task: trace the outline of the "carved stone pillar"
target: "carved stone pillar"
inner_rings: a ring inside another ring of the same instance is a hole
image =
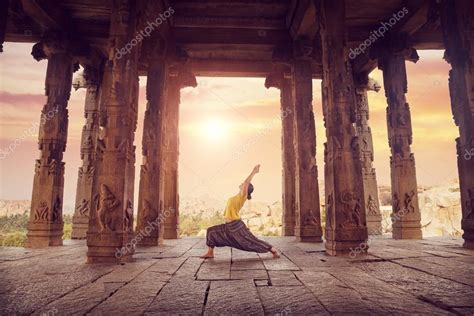
[[[464,248],[474,249],[474,123],[474,40],[472,36],[474,29],[472,21],[474,14],[474,5],[472,1],[466,0],[443,0],[440,6],[440,10],[446,50],[445,59],[450,63],[452,68],[449,73],[449,85],[452,111],[455,123],[459,128],[460,136],[456,139],[457,147],[457,158],[462,210],[462,221],[461,226],[464,232]]]
[[[163,59],[150,59],[148,64],[147,83],[146,96],[147,94],[147,108],[145,114],[143,137],[142,143],[143,163],[141,167],[138,209],[138,213],[137,234],[141,234],[139,245],[154,246],[162,243],[162,224],[161,219],[163,212],[163,193],[164,195],[162,156],[162,138],[164,122],[164,110],[166,91],[167,70]]]
[[[363,187],[362,167],[360,158],[359,139],[354,127],[356,106],[355,92],[350,64],[348,58],[344,23],[345,13],[345,6],[344,1],[336,1],[322,0],[320,8],[320,30],[322,46],[323,76],[322,86],[323,108],[327,139],[325,146],[326,241],[326,252],[330,255],[345,255],[366,242],[368,237],[366,224],[365,203]],[[363,247],[365,251],[368,247]]]
[[[79,168],[76,195],[75,211],[72,220],[72,239],[86,239],[89,219],[89,213],[93,197],[93,177],[95,173],[95,148],[99,132],[99,93],[100,83],[102,76],[102,70],[87,65],[84,70],[82,86],[80,81],[78,88],[87,88],[85,103],[85,116],[86,122],[83,127],[81,139],[81,154],[82,166]]]
[[[369,117],[369,107],[367,95],[367,90],[373,90],[377,92],[380,90],[380,85],[376,82],[364,75],[354,77],[356,97],[356,133],[359,140],[360,155],[362,160],[362,169],[364,193],[364,200],[366,204],[366,216],[368,232],[371,235],[382,235],[382,227],[381,223],[382,217],[380,210],[376,172],[373,166],[374,154],[373,141],[371,129],[368,123]]]
[[[185,87],[197,87],[196,78],[191,73],[187,72],[181,67],[172,67],[169,72],[168,83],[167,96],[164,108],[165,122],[163,140],[163,161],[164,183],[164,207],[163,214],[164,226],[163,237],[166,239],[177,239],[179,236],[179,201],[178,178],[179,142],[179,130],[178,132],[179,118],[180,90]]]
[[[93,263],[129,261],[134,251],[133,232],[133,202],[135,149],[133,145],[137,116],[138,83],[137,59],[139,47],[135,47],[128,53],[117,55],[117,52],[134,38],[136,26],[136,12],[132,1],[113,0],[112,5],[110,32],[109,60],[106,65],[104,76],[107,85],[104,89],[100,104],[101,115],[100,124],[102,130],[97,143],[96,156],[96,170],[97,174],[93,182],[95,197],[90,211],[89,228],[87,234],[87,263]]]
[[[2,0],[4,1],[0,1],[0,53],[3,52],[3,45],[5,38],[6,29],[8,16],[9,6],[9,1],[7,0]]]
[[[312,104],[312,79],[311,64],[310,60],[296,57],[293,63],[292,76],[292,96],[295,104],[294,111],[295,163],[295,180],[296,214],[295,235],[297,240],[305,242],[322,242],[322,231],[320,221],[320,206],[318,176],[316,161],[316,136],[314,116]]]
[[[294,134],[294,106],[292,90],[291,74],[281,71],[267,77],[265,83],[266,88],[274,87],[280,89],[280,108],[282,123],[281,141],[282,151],[282,161],[283,165],[282,172],[282,199],[283,203],[282,222],[282,236],[295,236],[296,215],[295,174],[295,157]]]
[[[64,169],[63,154],[66,147],[68,123],[68,111],[67,106],[70,95],[74,64],[72,58],[66,50],[66,41],[56,41],[44,40],[33,47],[32,55],[38,60],[48,58],[45,86],[47,101],[42,110],[38,141],[40,153],[40,158],[36,162],[30,215],[29,220],[26,247],[62,246],[63,224],[62,215],[64,183]]]
[[[388,105],[387,110],[387,120],[389,143],[391,150],[390,164],[391,170],[392,215],[393,239],[422,239],[421,222],[421,216],[418,202],[416,172],[414,155],[411,151],[412,137],[412,130],[410,110],[405,95],[407,91],[407,82],[405,58],[415,61],[419,58],[414,49],[407,48],[405,39],[388,38],[379,59],[379,68],[383,70],[384,87]]]

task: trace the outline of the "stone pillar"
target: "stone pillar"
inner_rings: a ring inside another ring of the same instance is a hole
[[[163,59],[150,59],[148,63],[147,84],[146,94],[147,96],[147,107],[145,115],[142,145],[143,161],[140,173],[140,185],[139,192],[137,234],[141,235],[139,244],[146,246],[153,246],[161,244],[163,235],[162,232],[163,224],[160,219],[163,213],[163,193],[164,195],[162,156],[163,149],[162,144],[162,139],[164,120],[165,120],[163,110],[165,103],[167,70]]]
[[[101,70],[91,66],[85,66],[82,80],[78,84],[77,88],[87,88],[85,103],[85,116],[86,122],[83,127],[81,139],[81,154],[82,166],[79,167],[76,194],[75,211],[72,220],[72,239],[86,239],[89,219],[89,213],[93,197],[93,179],[95,172],[95,148],[99,132],[99,90],[102,74]]]
[[[294,106],[292,92],[291,74],[282,71],[271,75],[266,78],[265,85],[266,88],[274,87],[280,89],[280,107],[282,122],[281,142],[282,152],[282,199],[283,203],[282,222],[282,236],[295,236],[296,215],[295,174],[295,157],[294,134]]]
[[[96,170],[97,174],[93,181],[95,196],[90,212],[89,227],[87,234],[87,263],[115,262],[130,261],[134,251],[133,234],[133,202],[135,149],[133,145],[136,126],[137,114],[138,85],[137,56],[140,47],[136,46],[128,53],[119,54],[120,50],[135,37],[136,15],[133,1],[114,0],[112,4],[109,54],[104,76],[107,85],[104,89],[100,104],[101,115],[100,124],[102,130],[97,143],[96,154]]]
[[[367,90],[373,90],[377,92],[380,90],[380,86],[374,79],[369,79],[367,75],[356,75],[354,78],[356,97],[356,133],[359,140],[360,155],[362,160],[362,168],[364,195],[368,233],[371,235],[382,235],[382,227],[381,222],[382,218],[379,201],[375,167],[373,167],[374,155],[373,140],[370,126],[369,125],[369,107],[367,95]]]
[[[455,123],[459,128],[460,136],[456,139],[457,147],[457,158],[462,210],[462,221],[461,226],[464,232],[464,248],[474,249],[474,40],[472,36],[474,29],[472,22],[474,18],[474,6],[472,1],[466,0],[442,0],[440,7],[440,11],[446,50],[445,59],[450,63],[452,68],[449,73],[449,85],[452,111]]]
[[[295,182],[296,212],[295,235],[298,240],[304,242],[322,242],[322,231],[320,221],[320,206],[318,176],[316,161],[316,136],[314,116],[312,104],[312,81],[311,60],[300,56],[296,56],[292,69],[292,96],[295,104],[294,119],[295,154]]]
[[[3,45],[5,38],[6,29],[8,17],[9,5],[9,1],[7,0],[3,0],[1,1],[0,2],[0,53],[3,52]]]
[[[407,82],[405,58],[415,61],[419,58],[414,49],[407,48],[405,38],[387,38],[387,42],[383,43],[384,51],[380,52],[379,63],[379,68],[383,70],[384,87],[388,105],[387,110],[387,120],[389,144],[391,151],[390,163],[391,171],[392,215],[393,239],[422,239],[421,222],[421,216],[418,203],[416,173],[414,155],[411,151],[412,137],[412,129],[410,111],[405,95],[407,91]]]
[[[322,46],[323,76],[322,88],[323,108],[327,139],[325,146],[326,241],[326,253],[330,255],[346,255],[358,246],[366,251],[367,247],[360,247],[368,238],[365,210],[365,203],[363,187],[362,167],[360,158],[359,139],[354,127],[356,104],[354,86],[346,42],[346,31],[344,23],[339,22],[345,20],[345,6],[344,1],[336,1],[322,0],[320,8],[320,30]]]
[[[196,78],[191,73],[187,72],[181,67],[172,67],[169,73],[167,95],[164,110],[165,122],[163,140],[163,161],[164,183],[164,209],[163,214],[164,226],[163,237],[166,239],[177,239],[179,236],[179,201],[178,178],[179,144],[179,129],[178,131],[179,119],[180,89],[190,86],[195,87],[197,86]]]
[[[40,158],[36,162],[30,213],[28,227],[26,247],[34,247],[57,246],[62,245],[63,225],[62,215],[64,183],[64,169],[63,154],[66,147],[68,123],[68,111],[67,106],[70,95],[74,65],[71,57],[66,49],[66,41],[45,40],[34,45],[32,54],[37,61],[47,57],[48,61],[45,85],[47,101],[42,110],[38,141],[40,153]]]

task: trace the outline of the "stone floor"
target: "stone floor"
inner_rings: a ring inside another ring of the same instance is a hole
[[[374,238],[370,244],[370,255],[358,255],[354,259],[325,256],[322,244],[297,243],[293,238],[272,237],[265,238],[283,251],[282,259],[272,259],[269,254],[260,255],[227,248],[219,248],[215,259],[205,261],[197,257],[205,251],[205,239],[188,238],[166,242],[164,247],[138,248],[134,262],[121,265],[85,265],[86,242],[69,242],[65,246],[38,250],[28,250],[21,248],[0,248],[0,315],[14,314],[59,315],[82,314],[104,315],[139,314],[268,314],[272,315],[311,314],[453,314],[474,315],[474,251],[463,249],[461,239],[436,238],[419,241],[399,241],[384,237]]]

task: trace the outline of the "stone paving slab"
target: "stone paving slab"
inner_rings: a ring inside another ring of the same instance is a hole
[[[216,258],[206,260],[196,257],[205,251],[205,240],[201,238],[185,238],[177,240],[166,240],[163,246],[137,248],[134,262],[117,265],[89,265],[85,263],[86,246],[84,241],[68,243],[63,247],[29,250],[21,248],[0,248],[0,315],[20,314],[49,315],[106,315],[233,314],[278,315],[309,314],[423,314],[442,315],[447,314],[474,315],[474,251],[462,248],[462,239],[429,238],[419,241],[395,240],[382,236],[371,239],[369,255],[358,255],[354,258],[326,256],[322,244],[299,243],[292,237],[264,237],[283,252],[281,259],[273,259],[271,254],[256,254],[228,248],[216,248]]]
[[[261,315],[264,313],[261,301],[260,300],[255,286],[253,282],[249,280],[235,280],[227,282],[221,281],[212,281],[205,309],[204,315]]]

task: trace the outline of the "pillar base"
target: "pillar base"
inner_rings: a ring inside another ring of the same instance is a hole
[[[422,232],[421,227],[395,227],[393,228],[392,237],[394,239],[422,239]]]
[[[295,236],[295,229],[294,225],[290,226],[287,226],[283,225],[282,228],[282,236]]]
[[[350,254],[363,254],[367,252],[368,248],[368,237],[367,228],[363,226],[357,227],[350,227],[334,229],[326,229],[326,242],[325,246],[327,254],[333,256],[353,256]]]
[[[87,244],[88,248],[87,255],[87,263],[116,263],[129,262],[133,260],[134,248],[134,244],[132,241],[134,235],[129,233],[121,233],[106,232],[102,233],[87,233]]]
[[[159,237],[145,237],[139,241],[138,244],[140,246],[147,247],[158,246],[162,246],[163,244],[163,240],[158,238]]]
[[[77,216],[73,216],[72,223],[72,230],[71,239],[86,239],[87,237],[87,233],[89,221],[89,217]]]
[[[345,256],[353,258],[359,255],[363,255],[367,254],[368,246],[367,241],[327,241],[325,245],[326,250],[326,254],[332,256]]]
[[[179,232],[178,234],[179,229],[177,228],[166,228],[166,227],[164,228],[163,237],[165,239],[179,239]]]
[[[464,231],[463,236],[462,236],[464,240],[463,247],[467,249],[474,249],[474,219],[462,219],[461,223],[461,227]]]
[[[62,246],[63,244],[62,235],[63,237],[63,229],[64,223],[28,223],[27,228],[28,228],[26,244],[25,245],[26,248],[41,248],[51,246]]]
[[[294,235],[296,236],[296,240],[299,242],[316,242],[314,243],[322,242],[322,231],[317,227],[309,226],[311,227],[300,228],[296,227],[295,230]]]
[[[367,219],[367,226],[368,234],[371,235],[381,235],[383,232],[383,230],[381,222],[381,217],[380,215],[380,219],[376,219],[372,220]]]

